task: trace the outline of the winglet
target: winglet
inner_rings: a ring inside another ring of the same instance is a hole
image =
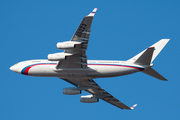
[[[136,103],[135,105],[134,105],[131,107],[129,107],[133,110],[137,105]]]
[[[94,16],[97,10],[97,8],[92,9],[94,10],[87,16]]]

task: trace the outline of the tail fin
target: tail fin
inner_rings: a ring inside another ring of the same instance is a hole
[[[168,42],[170,39],[161,39],[161,40],[157,42],[148,48],[154,48],[154,50],[153,54],[151,58],[151,62],[149,63],[153,62],[153,61],[161,51]],[[133,63],[137,61],[141,56],[142,55],[148,50],[145,50],[143,51],[132,58],[127,61],[132,61]]]
[[[142,71],[142,72],[147,74],[158,79],[166,81],[168,80],[165,78],[153,69],[151,67],[151,62],[153,62],[153,61],[161,51],[168,42],[171,39],[161,39],[161,40],[151,46],[147,49],[138,54],[132,58],[127,61],[130,61],[135,64],[142,65],[149,65],[149,67]]]

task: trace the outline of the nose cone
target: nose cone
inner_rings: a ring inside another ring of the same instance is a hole
[[[19,69],[18,69],[17,65],[14,65],[10,67],[10,70],[15,72],[20,73]]]

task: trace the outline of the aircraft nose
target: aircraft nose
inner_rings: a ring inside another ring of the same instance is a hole
[[[17,65],[14,65],[10,67],[10,70],[15,72],[19,73],[19,71]]]

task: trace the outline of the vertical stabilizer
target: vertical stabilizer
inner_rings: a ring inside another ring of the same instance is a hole
[[[153,54],[151,62],[153,62],[153,61],[161,51],[163,49],[170,39],[162,39],[150,47],[154,47],[155,49],[154,53]]]
[[[148,48],[154,47],[154,50],[151,60],[152,63],[153,61],[161,51],[168,42],[170,39],[161,39],[161,40],[157,42]],[[143,51],[132,58],[127,61],[130,61],[134,62],[139,59],[139,57],[147,50],[145,50]]]
[[[127,61],[131,62],[135,64],[142,65],[150,65],[146,68],[144,68],[146,69],[142,71],[142,72],[158,79],[166,81],[168,80],[165,78],[153,69],[151,68],[151,64],[153,61],[161,51],[168,42],[171,39],[161,39],[161,40],[157,42],[151,46],[147,49],[138,54],[132,58]]]

